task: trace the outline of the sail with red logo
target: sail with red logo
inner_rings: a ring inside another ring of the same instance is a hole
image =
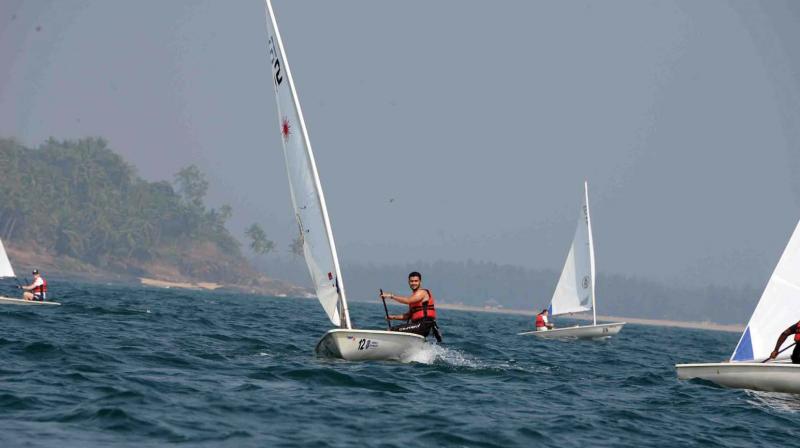
[[[357,330],[352,328],[339,261],[322,186],[304,119],[271,2],[266,0],[267,26],[267,50],[272,71],[271,80],[276,96],[278,111],[278,130],[282,140],[292,202],[303,253],[317,297],[330,321],[339,328],[328,331],[317,344],[316,350],[318,354],[338,357],[349,360],[390,359],[405,360],[425,344],[425,339],[418,335],[378,330]]]
[[[350,327],[346,298],[328,213],[308,134],[277,26],[272,19],[267,21],[268,33],[267,51],[272,69],[272,83],[276,96],[278,109],[279,129],[282,140],[290,188],[291,197],[297,224],[298,237],[302,243],[303,255],[308,267],[316,294],[330,321],[337,326]]]

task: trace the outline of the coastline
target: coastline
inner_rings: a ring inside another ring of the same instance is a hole
[[[222,289],[238,291],[247,294],[259,294],[280,297],[309,295],[309,289],[281,280],[268,277],[262,273],[250,270],[250,279],[245,283],[233,281],[210,281],[202,276],[182,275],[177,267],[154,260],[148,264],[148,270],[136,269],[126,270],[121,268],[115,269],[105,266],[95,266],[68,256],[59,256],[43,251],[27,250],[16,245],[5,244],[5,248],[17,273],[23,278],[26,277],[21,273],[29,272],[34,268],[41,270],[43,274],[53,279],[136,285],[172,289],[202,290],[211,291]]]
[[[141,277],[139,279],[142,285],[165,288],[173,288],[197,290],[215,290],[224,286],[220,284],[211,282],[199,282],[193,283],[169,281],[155,279],[151,278]]]
[[[596,320],[611,322],[625,322],[633,324],[653,326],[706,330],[739,333],[744,331],[745,326],[736,324],[720,324],[711,322],[681,321],[641,318],[598,315]],[[528,316],[532,317],[536,315],[536,312],[532,310],[522,310],[493,307],[483,307],[459,304],[437,303],[438,308],[451,310],[480,312]],[[586,314],[576,314],[568,317],[583,321],[591,321],[593,316]]]

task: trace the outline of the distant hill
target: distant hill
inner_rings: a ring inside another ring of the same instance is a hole
[[[278,293],[296,290],[287,283],[279,284],[255,272],[241,252],[240,244],[228,231],[226,224],[232,213],[231,207],[207,208],[203,202],[208,183],[196,167],[188,166],[175,175],[175,185],[167,181],[149,182],[137,176],[134,169],[101,138],[86,138],[77,140],[49,140],[36,148],[28,148],[11,139],[0,139],[0,237],[21,262],[48,267],[52,270],[94,276],[107,272],[130,277],[149,277],[172,281],[201,281],[235,285],[256,291]]]
[[[522,267],[475,261],[456,262],[440,261],[397,265],[345,264],[343,270],[346,291],[351,300],[377,300],[378,287],[398,293],[407,291],[406,275],[415,269],[423,274],[424,284],[431,289],[440,301],[477,306],[501,306],[514,309],[542,309],[549,303],[559,275],[556,271],[527,269]],[[732,288],[710,285],[705,288],[685,287],[679,284],[666,284],[641,278],[599,273],[597,281],[598,312],[607,315],[688,321],[707,321],[725,324],[741,324],[747,321],[760,296],[760,288]],[[308,274],[300,257],[286,257],[281,259],[263,260],[256,265],[273,275],[302,285],[309,285]]]

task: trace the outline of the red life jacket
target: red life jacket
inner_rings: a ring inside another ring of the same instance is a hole
[[[545,327],[546,325],[544,320],[544,316],[540,313],[541,314],[537,314],[536,318],[536,322],[535,324],[536,328]]]
[[[34,294],[43,296],[47,291],[47,282],[45,278],[40,276],[42,283],[41,285],[33,288],[32,291]]]
[[[409,304],[409,311],[411,314],[411,320],[414,321],[421,320],[425,318],[436,319],[435,301],[429,289],[423,289],[428,293],[429,299],[427,302],[420,302]]]
[[[798,321],[797,325],[796,323],[794,339],[796,342],[800,342],[800,321]]]

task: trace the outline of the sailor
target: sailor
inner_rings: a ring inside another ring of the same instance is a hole
[[[441,335],[436,320],[436,316],[435,301],[430,290],[421,287],[422,277],[420,273],[415,271],[410,273],[408,277],[408,283],[412,293],[410,296],[402,296],[391,293],[381,293],[381,299],[392,299],[400,303],[407,304],[409,308],[408,312],[398,315],[387,315],[388,320],[406,320],[406,324],[391,327],[391,331],[408,332],[418,334],[427,337],[432,331],[438,342],[442,341]]]
[[[543,309],[536,317],[535,323],[536,331],[545,331],[549,330],[553,328],[553,324],[548,321],[548,309]]]
[[[770,355],[769,359],[774,359],[778,356],[780,348],[789,335],[794,335],[795,346],[791,356],[792,364],[800,364],[800,320],[797,323],[793,324],[783,332],[781,334],[778,339],[774,350]]]
[[[47,288],[47,282],[40,274],[38,269],[32,270],[33,279],[32,284],[20,287],[25,291],[23,294],[23,299],[31,301],[42,301],[46,300]]]

